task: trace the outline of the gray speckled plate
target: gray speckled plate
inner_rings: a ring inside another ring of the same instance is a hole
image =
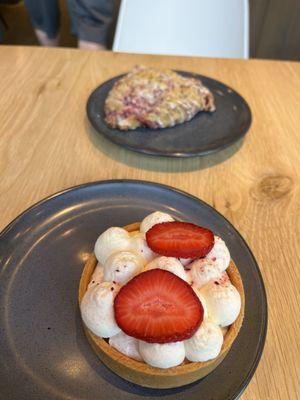
[[[155,399],[164,398],[170,400],[183,398],[191,400],[223,400],[236,399],[250,381],[260,359],[264,344],[267,326],[267,308],[265,292],[260,272],[253,256],[243,239],[229,222],[212,208],[198,199],[177,190],[157,184],[137,181],[105,181],[83,185],[61,192],[35,205],[14,220],[0,235],[0,400],[51,400],[140,399],[144,397]],[[92,251],[97,236],[108,227],[114,225],[122,226],[141,219],[154,210],[166,211],[176,218],[208,226],[217,234],[224,238],[240,271],[245,287],[246,303],[244,324],[229,354],[218,368],[204,379],[184,387],[164,390],[146,389],[123,380],[105,367],[98,359],[88,344],[83,332],[77,301],[78,284],[87,253]]]
[[[193,77],[202,81],[212,92],[215,98],[216,109],[215,113],[200,112],[190,121],[171,128],[161,129],[156,130],[147,128],[143,128],[125,132],[116,129],[112,129],[107,126],[104,120],[105,116],[104,111],[104,103],[108,93],[112,86],[121,76],[116,77],[102,84],[92,92],[87,103],[87,114],[90,121],[93,126],[98,132],[103,134],[109,139],[119,145],[135,151],[147,154],[160,156],[179,157],[188,157],[204,155],[218,151],[232,144],[243,137],[248,130],[251,124],[251,112],[247,103],[237,92],[218,81],[201,75],[186,72],[176,71],[184,76]]]

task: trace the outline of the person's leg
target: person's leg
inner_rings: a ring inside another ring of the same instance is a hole
[[[1,44],[4,40],[4,33],[6,28],[6,24],[4,19],[1,14],[0,12],[0,42]]]
[[[24,4],[30,17],[31,21],[40,44],[44,46],[58,46],[58,39],[60,16],[59,11],[58,0],[24,0]]]
[[[76,32],[78,39],[78,47],[86,49],[97,50],[106,49],[107,36],[110,25],[112,21],[114,8],[114,0],[69,0],[70,13],[73,17],[76,27]]]

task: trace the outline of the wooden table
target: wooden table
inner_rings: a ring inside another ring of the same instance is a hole
[[[300,64],[289,62],[225,60],[116,54],[109,52],[87,52],[76,50],[1,46],[0,51],[0,211],[0,228],[4,228],[17,215],[38,200],[67,187],[96,180],[128,178],[152,181],[174,186],[195,195],[213,206],[230,220],[245,238],[253,251],[260,266],[268,294],[269,310],[269,325],[266,346],[257,371],[241,399],[245,400],[300,399],[300,331],[299,327],[300,281],[300,112]],[[250,104],[253,114],[252,126],[244,141],[216,154],[200,158],[174,159],[150,157],[126,150],[113,144],[93,130],[86,119],[85,106],[88,95],[100,83],[141,63],[147,65],[194,71],[222,81],[240,92]]]

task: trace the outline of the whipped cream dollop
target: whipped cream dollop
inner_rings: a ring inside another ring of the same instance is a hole
[[[156,258],[151,262],[146,265],[145,270],[149,270],[158,268],[161,269],[166,270],[172,273],[185,281],[187,281],[187,275],[185,270],[183,266],[177,258],[161,256]]]
[[[184,360],[185,356],[185,350],[183,341],[179,342],[175,342],[162,344],[156,343],[148,343],[143,341],[139,341],[139,352],[145,362],[150,365],[154,367],[161,368],[167,368],[174,367],[181,364]]]
[[[104,270],[103,266],[98,262],[96,266],[92,275],[92,277],[88,285],[88,288],[86,289],[89,289],[98,284],[102,283],[103,280]]]
[[[167,222],[171,222],[175,220],[169,215],[169,214],[158,211],[156,211],[145,217],[142,221],[140,227],[140,232],[145,233],[155,225],[160,223]]]
[[[81,302],[80,306],[81,314],[84,324],[96,335],[104,338],[108,338],[115,335],[121,331],[115,320],[113,305],[114,299],[119,289],[119,285],[107,282],[100,283],[87,290]]]
[[[223,273],[222,278],[217,280],[211,281],[206,285],[200,289],[200,293],[205,299],[209,317],[211,320],[222,327],[230,326],[237,318],[240,312],[241,306],[241,298],[239,293],[237,289],[231,283],[226,273]]]
[[[141,271],[144,265],[143,259],[136,253],[131,252],[127,251],[121,251],[111,254],[106,260],[104,264],[104,281],[114,281],[122,285],[126,283]]]
[[[208,311],[205,298],[204,297],[201,293],[200,290],[192,286],[192,287],[194,291],[198,297],[202,305],[203,309],[203,319],[207,319],[208,317]]]
[[[184,341],[185,351],[186,357],[189,361],[198,362],[204,362],[216,358],[219,354],[221,350],[223,342],[223,335],[221,330],[219,326],[212,322],[208,320],[204,320],[194,335],[189,339]]]
[[[189,265],[193,260],[194,259],[188,258],[179,258],[180,263],[185,267],[188,267]]]
[[[101,234],[98,238],[95,244],[94,252],[98,261],[103,265],[107,259],[111,254],[124,250],[130,250],[130,235],[125,229],[117,227],[111,227]]]
[[[228,267],[230,263],[231,257],[230,258],[230,253],[224,241],[219,237],[215,235],[214,238],[214,245],[211,251],[207,254],[205,258],[214,261],[216,265],[220,272],[221,272],[225,271]]]
[[[151,261],[157,256],[148,246],[145,238],[145,234],[141,232],[137,232],[132,235],[131,234],[130,243],[130,249],[135,252],[139,254],[144,260],[145,264],[150,262]]]
[[[204,258],[202,259],[198,259],[192,262],[189,266],[190,271],[189,272],[189,279],[192,285],[198,288],[200,288],[206,284],[211,280],[217,279],[221,278],[222,272],[220,271],[216,262],[209,259]]]
[[[109,342],[109,344],[121,353],[133,359],[140,361],[142,361],[142,358],[139,352],[139,345],[138,340],[132,337],[127,335],[122,331],[120,331],[117,335],[110,337]]]

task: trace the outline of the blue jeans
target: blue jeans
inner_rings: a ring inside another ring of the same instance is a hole
[[[107,40],[107,34],[113,18],[114,4],[114,0],[68,0],[68,4],[72,21],[72,27],[73,31],[79,39],[97,43],[105,45]]]
[[[45,32],[50,39],[54,39],[58,35],[60,22],[60,14],[57,0],[24,0],[24,4],[26,8],[34,28]]]
[[[68,5],[72,26],[72,32],[80,39],[105,45],[106,43],[108,30],[113,18],[114,4],[114,0],[68,0]],[[58,0],[23,0],[29,14],[32,24],[35,29],[39,29],[47,33],[47,36],[51,39],[55,38],[59,32],[60,16]]]

